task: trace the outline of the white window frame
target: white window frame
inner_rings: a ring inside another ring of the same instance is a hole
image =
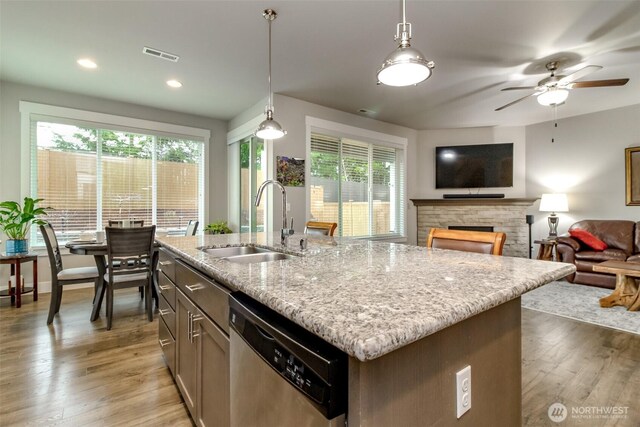
[[[208,220],[208,210],[204,208],[209,206],[209,195],[206,189],[206,184],[209,180],[209,146],[211,135],[210,130],[128,117],[76,109],[24,101],[20,101],[19,106],[21,121],[21,194],[31,196],[31,169],[32,163],[31,148],[31,120],[38,120],[55,122],[68,121],[72,124],[81,126],[83,122],[93,127],[143,134],[151,134],[155,136],[167,136],[203,142],[204,167],[202,172],[204,185],[203,196],[199,198],[199,211],[203,213],[205,224]]]
[[[402,233],[396,236],[373,236],[361,237],[362,239],[375,240],[381,240],[403,242],[407,241],[407,174],[407,155],[408,139],[406,138],[334,122],[310,116],[305,116],[306,132],[305,138],[306,144],[306,153],[305,172],[307,184],[306,187],[306,218],[311,218],[311,187],[310,183],[311,173],[311,133],[313,132],[326,134],[342,138],[347,138],[372,144],[394,148],[399,148],[403,150],[403,193],[405,197],[400,208],[403,212],[404,223],[402,225]]]

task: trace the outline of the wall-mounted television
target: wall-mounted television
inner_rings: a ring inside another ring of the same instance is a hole
[[[490,144],[447,146],[436,147],[436,189],[468,188],[513,187],[513,143],[502,143],[500,144]]]

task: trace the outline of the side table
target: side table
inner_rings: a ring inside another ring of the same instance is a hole
[[[33,291],[33,300],[37,301],[38,297],[37,290],[37,254],[22,254],[12,255],[0,254],[0,264],[11,264],[11,270],[10,275],[15,275],[16,279],[16,284],[15,289],[12,289],[10,284],[6,293],[4,291],[0,292],[0,296],[9,296],[11,299],[11,305],[15,302],[16,308],[21,308],[21,294]],[[33,287],[22,287],[21,279],[21,264],[25,262],[33,262]]]
[[[540,245],[537,257],[538,260],[543,260],[552,261],[556,260],[556,251],[557,241],[555,240],[544,239],[540,240],[535,240],[534,243]]]

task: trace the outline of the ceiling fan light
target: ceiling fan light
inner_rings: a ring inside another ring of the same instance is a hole
[[[255,134],[256,137],[266,140],[271,140],[278,139],[286,135],[286,131],[282,129],[281,125],[277,121],[273,120],[271,111],[269,110],[267,113],[267,118],[261,122],[256,131]]]
[[[565,89],[552,88],[545,92],[539,95],[537,98],[538,103],[544,106],[552,106],[561,104],[567,99],[569,92]]]
[[[378,71],[377,76],[379,82],[391,86],[405,86],[417,84],[427,79],[431,76],[434,65],[433,61],[427,61],[421,53],[416,49],[409,46],[405,47],[401,45],[387,57]]]

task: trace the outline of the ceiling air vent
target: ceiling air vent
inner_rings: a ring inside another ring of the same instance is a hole
[[[143,53],[152,56],[167,60],[174,62],[176,62],[179,60],[179,56],[166,52],[154,48],[146,47],[146,45],[143,49]]]

